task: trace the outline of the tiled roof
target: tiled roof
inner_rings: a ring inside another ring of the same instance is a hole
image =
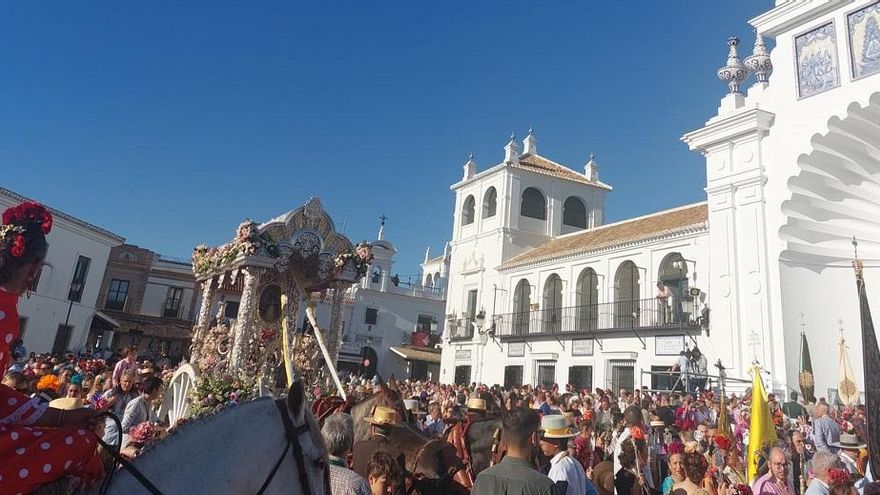
[[[61,218],[73,224],[91,231],[99,235],[107,237],[116,242],[122,243],[125,241],[124,237],[92,224],[73,216],[44,204],[54,217]],[[19,203],[25,201],[35,201],[31,199],[6,188],[0,187],[0,195],[5,196],[11,199],[13,203]]]
[[[704,202],[685,206],[607,225],[577,233],[559,237],[513,258],[502,265],[500,269],[507,269],[566,256],[591,252],[624,244],[707,227],[708,211],[707,206]]]
[[[567,167],[539,155],[526,154],[519,157],[518,163],[512,166],[518,168],[536,173],[566,180],[602,187],[610,190],[612,188],[606,184],[599,182],[591,182],[585,175],[578,173]]]

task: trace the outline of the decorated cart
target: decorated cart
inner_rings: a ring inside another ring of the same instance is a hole
[[[194,248],[193,270],[201,290],[201,308],[193,330],[190,362],[179,367],[171,378],[160,412],[173,425],[191,415],[222,409],[227,403],[285,390],[296,374],[309,385],[306,389],[311,392],[335,385],[340,395],[345,396],[335,371],[335,363],[341,343],[343,293],[365,275],[372,260],[371,246],[365,242],[355,246],[343,235],[337,232],[318,198],[311,198],[304,206],[262,224],[248,220],[239,225],[234,240],[214,249],[203,245]],[[315,302],[320,299],[331,302],[332,308],[329,325],[322,330],[315,316]],[[299,321],[308,323],[296,328]]]

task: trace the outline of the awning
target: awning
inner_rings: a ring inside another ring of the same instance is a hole
[[[390,350],[404,359],[411,361],[418,361],[436,364],[441,364],[441,351],[425,347],[403,346],[397,346],[395,347],[390,347]]]
[[[114,327],[119,327],[121,324],[106,314],[100,311],[96,311],[94,316],[100,318],[101,320]]]
[[[352,354],[339,352],[337,359],[337,362],[343,362],[359,364],[361,361],[361,356],[357,354]]]

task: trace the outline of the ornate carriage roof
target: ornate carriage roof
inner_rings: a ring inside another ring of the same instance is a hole
[[[335,280],[353,282],[366,273],[366,266],[371,260],[369,245],[363,243],[356,248],[346,236],[336,231],[331,217],[324,209],[320,199],[312,197],[303,206],[261,224],[248,220],[238,226],[235,237],[229,242],[216,248],[210,248],[204,245],[197,246],[193,253],[193,271],[199,281],[219,276],[223,280],[230,271],[234,280],[239,268],[250,266],[273,268],[280,272],[296,271],[298,279],[306,283],[307,288],[318,290]]]

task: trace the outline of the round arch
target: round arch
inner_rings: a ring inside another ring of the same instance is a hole
[[[587,209],[584,201],[575,196],[570,196],[565,201],[563,205],[563,225],[583,229],[587,229]]]
[[[541,220],[546,220],[547,216],[546,209],[546,198],[544,194],[535,187],[528,187],[523,190],[521,198],[520,213],[521,216]]]
[[[487,189],[484,195],[482,206],[482,218],[490,218],[496,216],[497,206],[497,190],[492,186]]]
[[[513,323],[512,331],[514,335],[524,335],[529,333],[529,325],[531,306],[531,287],[527,279],[520,279],[514,291],[513,308]]]
[[[588,267],[582,270],[578,278],[576,287],[577,303],[577,311],[578,331],[593,330],[597,328],[599,309],[598,304],[599,300],[598,289],[598,276],[594,269]]]
[[[553,273],[544,281],[542,308],[541,308],[543,327],[543,332],[555,333],[561,331],[562,317],[563,295],[563,283],[559,275]]]
[[[641,283],[639,269],[633,261],[629,260],[625,260],[618,268],[615,277],[615,301],[614,306],[615,326],[619,328],[629,328],[638,326],[640,314],[640,305]]]
[[[469,225],[474,223],[475,219],[475,200],[473,195],[468,195],[463,203],[462,209],[461,222],[462,225]]]

